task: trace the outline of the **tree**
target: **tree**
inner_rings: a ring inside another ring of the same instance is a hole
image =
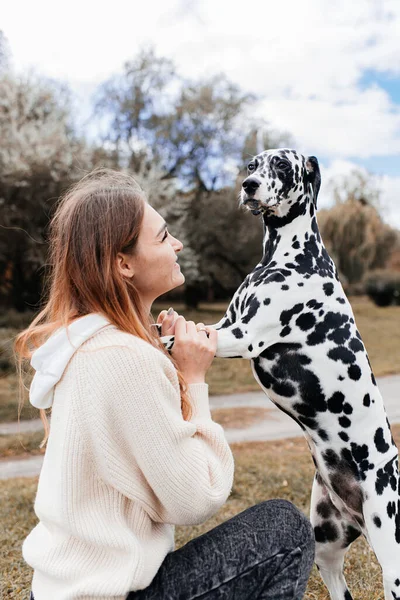
[[[157,163],[164,172],[164,178],[176,178],[183,189],[199,188],[209,190],[226,185],[228,179],[233,183],[236,169],[239,163],[246,131],[243,121],[243,109],[255,100],[253,96],[243,93],[239,87],[230,82],[222,75],[195,82],[184,81],[176,72],[171,60],[156,57],[153,48],[141,51],[135,59],[125,64],[124,73],[107,81],[99,89],[96,102],[96,116],[108,124],[104,139],[115,148],[122,164],[128,166],[135,172],[140,169],[140,162],[148,160]]]
[[[319,211],[318,220],[323,240],[345,282],[352,284],[360,282],[368,271],[385,267],[397,242],[397,232],[383,221],[378,213],[379,199],[379,193],[372,179],[359,171],[355,171],[334,188],[336,203],[331,209]]]
[[[83,141],[77,138],[73,131],[70,114],[68,89],[54,82],[33,76],[18,78],[9,73],[0,77],[0,135],[2,142],[0,150],[0,278],[3,304],[10,305],[22,311],[37,304],[41,291],[43,274],[40,270],[44,264],[47,251],[46,238],[47,228],[53,205],[62,192],[75,180],[84,174],[90,164],[90,152]]]
[[[241,160],[242,151],[247,129],[244,117],[244,109],[255,100],[254,96],[242,92],[238,86],[232,83],[222,74],[202,81],[192,83],[186,82],[182,88],[174,111],[164,119],[158,133],[158,139],[162,149],[162,158],[168,176],[176,176],[187,185],[205,191],[211,191],[233,183]]]
[[[106,129],[102,139],[114,148],[120,165],[128,166],[133,172],[139,171],[142,160],[150,159],[154,162],[158,163],[157,131],[164,116],[170,112],[173,104],[172,97],[172,89],[176,80],[175,67],[170,60],[163,58],[158,58],[152,48],[141,50],[134,59],[125,63],[123,74],[114,76],[100,86],[97,92],[95,102],[95,117],[106,123]]]
[[[11,58],[11,54],[9,46],[8,41],[4,33],[0,29],[0,74],[4,73],[10,69]]]

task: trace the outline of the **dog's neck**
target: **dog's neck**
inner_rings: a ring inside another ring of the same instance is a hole
[[[285,215],[281,216],[265,213],[263,217],[264,226],[263,255],[262,263],[265,265],[269,263],[273,256],[275,259],[278,255],[287,260],[303,251],[304,247],[312,244],[318,246],[318,253],[320,253],[324,247],[319,231],[315,214],[316,212],[313,200],[310,196],[306,196],[301,203],[296,202]]]

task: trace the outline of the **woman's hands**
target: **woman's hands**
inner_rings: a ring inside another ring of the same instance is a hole
[[[161,324],[161,336],[174,335],[175,331],[175,322],[178,317],[178,313],[171,308],[167,311],[165,310],[161,311],[157,319],[157,324]]]
[[[206,374],[214,358],[217,346],[217,340],[218,334],[216,330],[205,327],[203,323],[196,324],[192,321],[186,321],[183,316],[178,316],[175,325],[175,340],[171,353],[187,384],[198,383],[204,383]]]
[[[162,311],[157,318],[157,323],[161,325],[161,336],[174,335],[175,339],[171,353],[187,384],[196,383],[204,383],[206,373],[211,365],[214,358],[217,346],[217,339],[218,335],[217,331],[211,328],[207,328],[203,323],[196,324],[192,321],[187,321],[172,309]]]

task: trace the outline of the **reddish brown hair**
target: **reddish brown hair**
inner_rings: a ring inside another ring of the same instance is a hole
[[[59,203],[50,224],[49,247],[50,272],[45,283],[45,299],[43,307],[27,329],[18,334],[14,343],[14,349],[20,385],[19,416],[23,405],[25,385],[23,381],[24,361],[30,359],[34,350],[42,344],[59,327],[69,325],[73,320],[93,312],[102,314],[119,329],[137,336],[160,349],[174,362],[164,348],[157,334],[153,332],[151,316],[146,314],[132,279],[124,278],[117,267],[117,253],[131,254],[135,252],[143,218],[146,199],[144,192],[131,176],[107,169],[102,169],[91,172],[68,191]],[[191,417],[191,407],[184,378],[177,368],[181,395],[182,417],[187,420]],[[49,428],[45,410],[40,410],[45,430],[44,446],[48,438]]]

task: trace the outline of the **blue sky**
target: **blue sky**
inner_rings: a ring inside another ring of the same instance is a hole
[[[400,0],[317,0],[289,0],[280,3],[275,0],[254,0],[246,5],[238,5],[228,0],[169,0],[153,0],[151,5],[123,0],[115,0],[104,8],[98,2],[70,0],[68,4],[55,6],[50,0],[21,1],[3,6],[1,27],[8,38],[13,53],[15,70],[33,68],[40,73],[66,81],[76,93],[82,113],[87,112],[91,94],[98,84],[114,73],[121,71],[123,63],[134,56],[143,45],[153,45],[158,54],[171,58],[183,76],[196,78],[222,72],[246,91],[257,93],[261,100],[250,116],[278,131],[289,131],[299,152],[318,156],[322,168],[323,182],[320,206],[328,206],[332,201],[332,180],[359,168],[376,175],[388,220],[400,227],[400,15]]]
[[[360,87],[365,89],[374,85],[386,91],[393,103],[400,105],[400,79],[399,75],[388,74],[384,72],[379,72],[371,70],[365,70],[359,83]],[[383,64],[381,68],[385,68]]]

